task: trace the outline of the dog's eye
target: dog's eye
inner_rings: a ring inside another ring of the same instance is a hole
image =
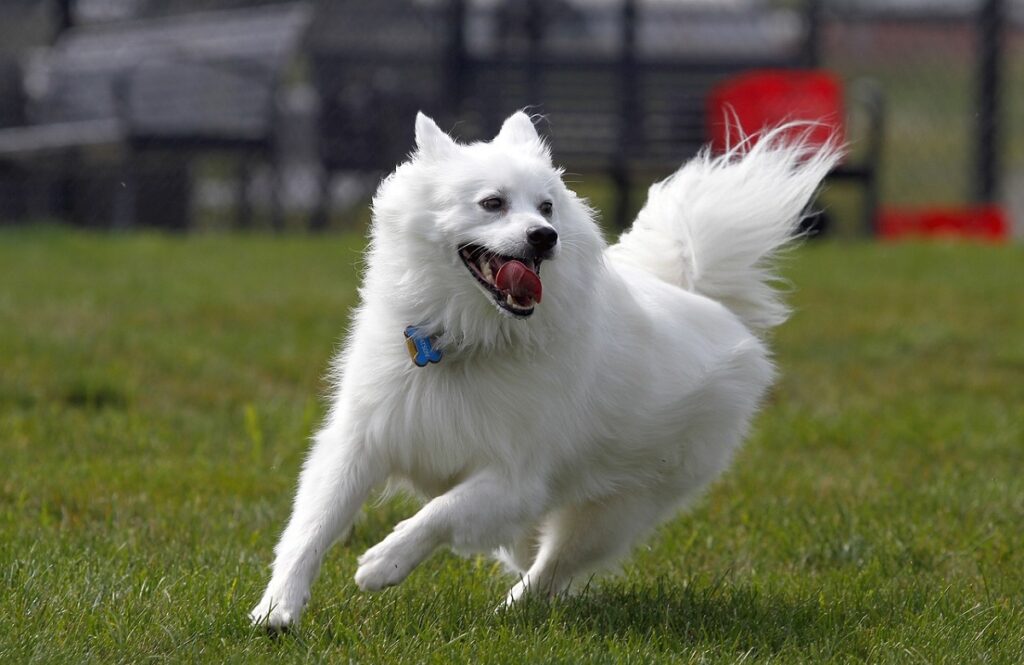
[[[551,216],[553,208],[552,202],[548,201],[543,201],[538,208],[538,209],[541,214],[546,217]]]
[[[501,197],[493,196],[485,199],[479,202],[480,206],[487,211],[492,212],[498,212],[504,208],[504,201]]]

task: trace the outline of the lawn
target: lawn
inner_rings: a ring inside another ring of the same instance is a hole
[[[384,536],[414,505],[398,499],[369,509],[348,543],[331,551],[300,629],[274,639],[250,628],[244,615],[259,598],[308,438],[323,413],[323,373],[354,305],[361,237],[94,235],[43,227],[0,231],[0,577],[0,662],[526,662],[1022,662],[1024,655],[1024,253],[1019,247],[813,244],[793,253],[786,268],[797,313],[774,337],[782,375],[735,466],[693,510],[667,525],[624,566],[624,577],[594,585],[582,598],[517,606],[503,615],[492,612],[508,583],[488,562],[438,554],[399,587],[378,595],[360,594],[352,582],[355,555]]]

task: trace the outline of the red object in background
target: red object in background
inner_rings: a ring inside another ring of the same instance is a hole
[[[845,113],[841,82],[832,73],[820,70],[756,70],[729,79],[713,88],[708,96],[706,111],[709,137],[714,153],[721,153],[738,142],[740,131],[747,136],[790,121],[808,121],[822,124],[810,127],[796,127],[791,131],[794,136],[808,133],[811,144],[820,145],[834,138],[841,143],[845,140]]]
[[[1010,226],[1008,217],[1004,209],[997,205],[981,205],[971,207],[883,208],[878,215],[877,230],[880,238],[892,240],[920,237],[971,239],[993,242],[1006,242],[1010,236]]]

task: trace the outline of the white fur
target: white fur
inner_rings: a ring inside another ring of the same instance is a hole
[[[365,591],[398,584],[438,547],[495,554],[520,578],[505,602],[529,593],[559,594],[627,554],[637,541],[691,499],[727,466],[774,374],[768,351],[755,333],[782,322],[786,311],[770,287],[769,259],[790,237],[810,197],[839,154],[833,149],[786,143],[781,133],[770,134],[754,147],[713,159],[703,154],[652,190],[634,226],[616,246],[606,247],[587,204],[564,186],[528,116],[516,112],[492,142],[459,146],[422,113],[416,120],[417,152],[382,183],[373,203],[374,219],[365,275],[351,333],[336,366],[337,386],[333,405],[304,466],[291,519],[277,547],[271,582],[250,618],[280,628],[298,620],[324,553],[349,527],[370,492],[388,481],[410,487],[426,499],[424,507],[361,557],[355,581]],[[529,319],[518,319],[497,308],[458,259],[457,248],[469,241],[508,255],[523,252],[527,227],[549,223],[560,234],[555,258],[542,263],[543,300]],[[417,369],[407,354],[402,330],[412,323],[435,337],[445,356],[440,363]],[[497,192],[510,201],[500,215],[483,210],[478,201]],[[543,199],[553,202],[553,215],[545,220],[536,208]]]

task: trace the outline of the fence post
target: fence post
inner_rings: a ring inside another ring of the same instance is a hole
[[[543,5],[539,0],[528,0],[525,26],[527,35],[526,74],[527,105],[538,105],[541,100],[541,53],[543,46],[544,28]]]
[[[805,8],[806,16],[806,28],[803,57],[805,66],[812,68],[819,67],[821,60],[821,41],[822,5],[821,0],[807,0]]]
[[[74,0],[57,0],[55,8],[56,27],[55,32],[55,37],[59,37],[64,32],[73,27],[74,21],[73,7]]]
[[[447,103],[442,105],[444,111],[450,113],[449,122],[454,122],[461,115],[465,93],[466,71],[468,60],[465,47],[465,18],[466,4],[464,0],[451,0],[449,7],[451,29],[448,47],[448,58]]]
[[[618,148],[611,167],[611,174],[617,193],[614,222],[620,228],[626,228],[631,207],[630,195],[631,181],[629,174],[629,158],[632,154],[636,136],[640,130],[638,109],[637,80],[639,73],[636,62],[636,0],[623,0],[621,19],[621,40],[619,70],[620,105],[618,123]]]
[[[1003,0],[983,0],[977,16],[976,37],[978,48],[978,88],[975,199],[979,202],[993,202],[998,196],[1001,163],[999,139],[1000,119],[999,106],[1001,87],[1003,32]]]
[[[76,186],[69,174],[72,170],[68,168],[68,164],[64,164],[57,177],[54,185],[58,202],[57,206],[57,213],[65,221],[71,220],[75,221],[76,212],[74,199]],[[73,4],[75,0],[57,0],[54,9],[55,27],[53,35],[53,42],[57,41],[63,33],[72,28],[74,24]]]

